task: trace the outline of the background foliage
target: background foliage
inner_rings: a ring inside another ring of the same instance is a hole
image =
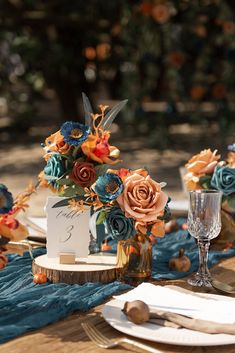
[[[114,0],[110,1],[98,0],[57,0],[40,1],[34,0],[0,0],[0,112],[2,116],[8,111],[13,127],[25,131],[34,121],[37,113],[35,102],[42,102],[57,99],[60,105],[60,115],[62,120],[83,119],[79,104],[82,90],[95,102],[97,98],[116,99],[129,98],[128,107],[122,117],[122,123],[129,124],[135,132],[148,133],[150,142],[167,130],[171,124],[186,122],[203,123],[209,119],[216,120],[223,131],[229,127],[234,113],[235,81],[235,31],[234,2],[227,0],[178,0],[173,1],[157,0],[142,1],[126,0]],[[6,102],[7,109],[2,108]]]

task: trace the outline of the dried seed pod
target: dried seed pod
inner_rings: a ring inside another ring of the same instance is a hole
[[[129,302],[125,302],[124,307],[122,311],[127,315],[128,319],[129,320],[136,324],[141,324],[148,321],[150,316],[150,313],[149,308],[147,304],[140,300],[134,300],[136,301]]]

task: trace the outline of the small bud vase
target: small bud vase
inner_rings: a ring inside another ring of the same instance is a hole
[[[138,283],[148,280],[150,278],[152,269],[152,244],[150,240],[147,235],[141,234],[136,234],[135,236],[128,239],[119,241],[117,247],[117,267],[121,268],[120,280],[131,284]]]

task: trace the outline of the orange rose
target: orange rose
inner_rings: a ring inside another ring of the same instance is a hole
[[[122,194],[118,196],[117,201],[119,205],[124,212],[126,217],[132,218],[144,226],[148,222],[155,222],[158,216],[162,216],[168,199],[168,197],[161,189],[160,184],[151,179],[150,175],[146,176],[146,177],[136,173],[135,173],[128,176],[123,182],[124,186],[124,190]]]
[[[220,155],[216,155],[217,151],[216,149],[213,153],[210,149],[205,149],[198,154],[192,157],[185,166],[188,172],[184,177],[185,182],[188,189],[190,190],[201,189],[199,182],[200,177],[206,174],[209,174],[213,172],[218,163],[219,158],[220,160]]]
[[[50,157],[50,153],[53,152],[57,152],[62,154],[66,154],[70,151],[71,147],[71,146],[66,143],[65,143],[63,135],[59,132],[61,131],[57,131],[57,132],[49,136],[45,141],[45,145],[44,149],[46,153],[44,157],[46,160]]]

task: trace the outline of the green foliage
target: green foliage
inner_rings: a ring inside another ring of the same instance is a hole
[[[72,185],[67,187],[60,193],[60,196],[68,197],[83,196],[85,195],[85,192],[83,188],[77,185],[73,185],[75,184]]]
[[[110,167],[110,165],[106,164],[100,164],[102,165],[97,165],[95,168],[96,173],[97,177],[98,177],[106,173],[106,172]]]
[[[106,217],[106,211],[104,210],[100,212],[97,218],[96,223],[97,225],[102,224],[103,224]]]
[[[211,189],[211,180],[212,176],[210,175],[207,175],[200,177],[199,182],[203,189]]]

